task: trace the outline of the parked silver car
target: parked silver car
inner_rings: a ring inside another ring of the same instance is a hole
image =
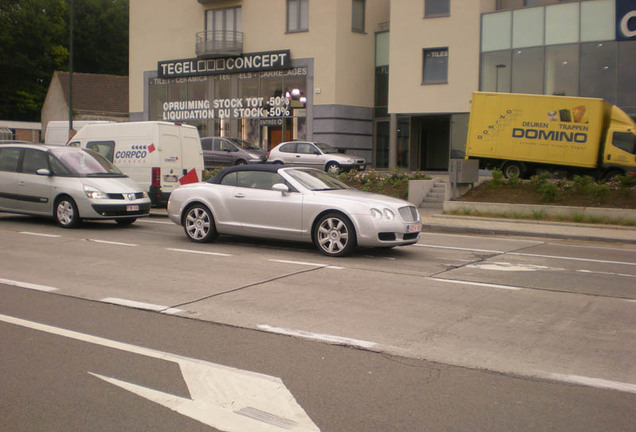
[[[316,142],[294,141],[292,142],[284,142],[273,148],[268,154],[267,161],[273,163],[286,164],[296,166],[305,166],[317,168],[334,174],[352,169],[360,171],[364,170],[366,166],[364,158],[360,158],[341,153],[335,148],[327,144]]]
[[[255,145],[243,140],[237,138],[217,137],[205,137],[201,139],[204,161],[204,165],[206,169],[213,168],[218,166],[241,165],[251,163],[264,163],[267,158],[267,153]]]
[[[150,215],[151,201],[141,187],[96,152],[84,149],[12,142],[0,144],[0,211],[53,217],[58,224],[65,228],[76,227],[82,219],[112,219],[123,225],[129,225],[138,218]]]
[[[359,191],[348,186],[330,174],[313,168],[297,168],[268,164],[226,168],[209,181],[181,186],[172,192],[168,205],[168,216],[174,222],[184,227],[185,235],[194,242],[212,241],[219,234],[229,234],[287,240],[313,242],[320,252],[328,256],[342,256],[350,253],[357,247],[390,247],[414,244],[418,241],[422,225],[417,208],[407,201],[387,196]]]

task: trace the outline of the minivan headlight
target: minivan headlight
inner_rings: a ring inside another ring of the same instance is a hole
[[[84,185],[84,191],[86,195],[89,199],[108,199],[108,195],[105,193],[91,186]]]

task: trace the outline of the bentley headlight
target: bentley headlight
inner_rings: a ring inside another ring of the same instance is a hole
[[[91,199],[108,199],[108,195],[105,193],[95,188],[90,186],[84,185],[84,191],[87,197]]]
[[[395,213],[391,210],[387,208],[382,209],[382,210],[375,208],[371,208],[370,210],[371,214],[374,219],[383,219],[387,221],[392,221],[395,217]]]

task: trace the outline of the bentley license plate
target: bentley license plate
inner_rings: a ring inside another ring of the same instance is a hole
[[[406,230],[407,233],[421,232],[422,226],[421,224],[410,224],[412,225],[407,225]]]

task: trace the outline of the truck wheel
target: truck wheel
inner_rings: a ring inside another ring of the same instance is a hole
[[[519,178],[523,178],[525,174],[524,168],[522,164],[518,162],[506,162],[502,168],[502,172],[505,178],[510,178],[514,176]]]
[[[618,176],[622,175],[621,171],[613,170],[605,174],[604,178],[602,179],[606,182],[611,182],[617,179]]]

